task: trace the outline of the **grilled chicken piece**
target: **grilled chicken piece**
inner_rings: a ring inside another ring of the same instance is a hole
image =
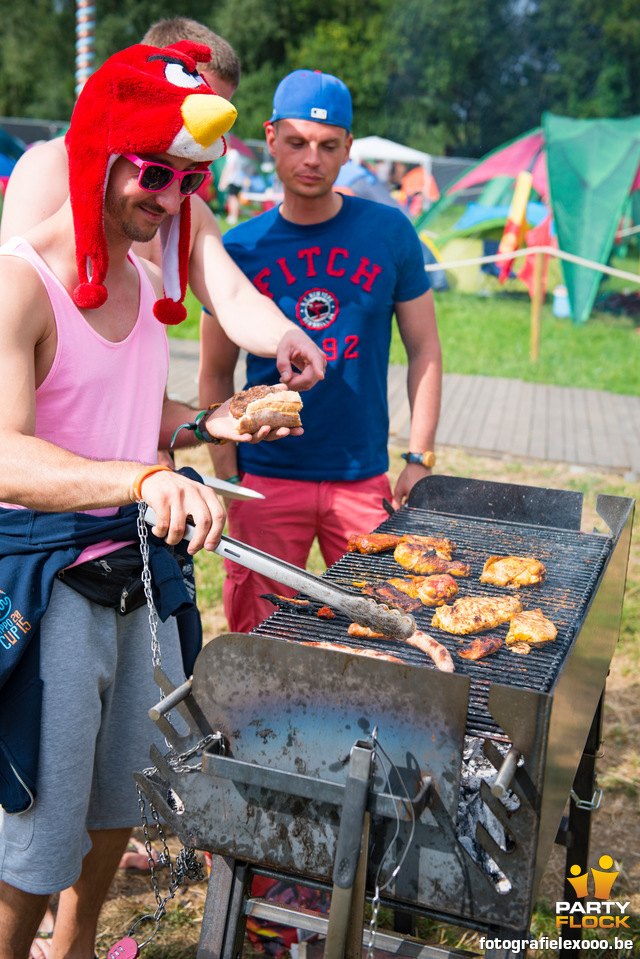
[[[387,581],[390,585],[412,597],[416,597],[424,605],[430,607],[443,605],[458,594],[459,588],[454,578],[448,573],[429,576],[414,576],[407,578],[393,578]]]
[[[292,610],[294,612],[309,613],[313,612],[313,605],[310,600],[296,599],[277,594],[269,593],[260,596],[280,608]]]
[[[374,586],[366,585],[362,590],[363,594],[370,596],[389,605],[407,612],[412,612],[421,608],[422,604],[419,598],[415,598],[395,586],[389,582]]]
[[[463,635],[478,632],[495,627],[510,620],[515,614],[522,611],[522,605],[516,597],[464,597],[456,600],[451,606],[442,606],[435,611],[432,621],[432,625],[452,634]]]
[[[411,636],[406,639],[407,643],[419,649],[431,658],[439,670],[450,673],[456,671],[449,651],[444,646],[429,635],[417,629]]]
[[[480,579],[481,582],[501,586],[510,586],[516,588],[527,585],[538,585],[545,581],[546,571],[544,565],[533,557],[501,556],[491,556],[485,563]]]
[[[349,538],[347,546],[347,552],[357,552],[363,554],[373,554],[394,549],[402,539],[401,535],[382,533],[372,533],[368,534],[352,534]]]
[[[479,660],[497,651],[503,644],[502,638],[494,637],[486,637],[484,638],[476,637],[469,646],[457,650],[457,654],[464,659],[475,661]]]
[[[357,655],[366,656],[392,662],[403,662],[400,658],[382,652],[378,650],[360,647],[354,647],[343,644],[336,644],[324,641],[318,642],[301,642],[302,645],[321,647],[327,649],[337,650]]]
[[[543,614],[541,608],[518,613],[512,619],[506,639],[507,646],[512,647],[516,644],[522,643],[532,646],[538,646],[554,640],[557,635],[557,627]]]
[[[470,575],[471,569],[469,565],[458,561],[450,561],[442,558],[433,550],[427,550],[416,543],[400,542],[394,552],[394,559],[403,567],[414,572],[427,575],[438,573],[448,573],[455,576],[465,577]]]
[[[451,559],[451,555],[456,549],[456,544],[449,539],[427,536],[416,534],[405,534],[402,538],[402,542],[413,543],[419,545],[424,549],[433,550],[442,558],[449,560]]]

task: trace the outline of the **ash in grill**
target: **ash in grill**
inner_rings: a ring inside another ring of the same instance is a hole
[[[482,825],[500,848],[509,853],[514,847],[513,838],[482,800],[481,791],[481,783],[492,784],[496,776],[496,770],[483,754],[483,739],[466,736],[464,745],[456,833],[459,842],[478,865],[493,881],[499,893],[506,894],[511,888],[511,882],[488,852],[478,841],[476,837],[478,825]],[[505,810],[510,814],[516,811],[519,805],[517,796],[510,789],[501,800]],[[508,748],[498,746],[501,756],[506,756]]]
[[[432,609],[417,610],[416,623],[451,651],[456,672],[440,673],[420,651],[395,640],[374,642],[375,647],[402,660],[394,663],[351,654],[348,648],[364,644],[347,636],[348,617],[338,611],[334,620],[317,618],[318,601],[309,616],[278,609],[250,635],[234,634],[212,640],[199,655],[191,684],[180,694],[158,673],[165,692],[189,724],[189,734],[180,736],[158,711],[158,723],[178,754],[196,747],[205,735],[215,741],[203,752],[201,770],[176,768],[155,751],[156,772],[135,778],[183,842],[222,857],[212,889],[225,906],[208,905],[202,935],[209,937],[200,957],[237,955],[246,911],[266,908],[243,898],[243,883],[252,871],[333,887],[332,914],[336,912],[344,834],[353,833],[358,856],[365,812],[370,816],[370,833],[365,830],[363,883],[370,896],[388,849],[403,865],[382,897],[386,905],[511,938],[526,938],[536,893],[554,841],[572,835],[571,863],[587,869],[589,814],[583,811],[593,796],[605,680],[618,637],[634,507],[633,500],[600,495],[597,505],[604,531],[581,533],[581,494],[435,476],[416,484],[408,502],[378,529],[383,532],[438,535],[458,543],[456,558],[471,564],[471,577],[459,579],[460,595],[505,595],[505,590],[478,581],[488,555],[536,556],[548,569],[544,584],[515,591],[525,609],[539,608],[559,628],[556,640],[519,658],[504,646],[486,660],[471,663],[455,655],[462,640],[431,627]],[[391,555],[347,554],[321,578],[356,592],[353,582],[377,583],[401,572]],[[374,756],[376,741],[389,753],[396,773],[389,787],[380,778]],[[561,828],[567,801],[577,793],[580,809],[571,798],[568,828]],[[169,789],[179,798],[181,813],[166,804]],[[363,756],[369,757],[370,773],[358,781]],[[354,794],[363,801],[360,818],[354,818]],[[347,647],[347,651],[306,645],[319,642]],[[321,925],[305,926],[299,917],[290,924],[323,932]],[[404,794],[411,796],[413,826]],[[506,635],[507,625],[490,633]]]

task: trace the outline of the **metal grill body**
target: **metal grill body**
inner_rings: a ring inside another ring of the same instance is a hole
[[[483,929],[527,931],[536,893],[574,781],[618,637],[634,503],[619,497],[599,497],[597,510],[605,523],[601,532],[580,533],[581,494],[431,477],[414,487],[409,503],[380,526],[379,531],[445,536],[457,542],[456,558],[471,564],[471,578],[460,580],[460,595],[501,595],[504,590],[477,582],[488,555],[529,555],[540,559],[548,570],[544,585],[517,592],[525,609],[539,608],[559,627],[556,641],[519,658],[503,646],[495,655],[476,663],[463,660],[455,652],[466,641],[431,627],[432,609],[417,612],[416,622],[451,650],[457,669],[452,675],[438,672],[423,653],[397,640],[370,641],[403,662],[388,662],[306,644],[321,642],[363,645],[347,636],[348,619],[341,614],[329,621],[316,617],[317,603],[305,615],[279,609],[250,635],[232,634],[210,641],[197,660],[190,697],[179,708],[191,727],[184,737],[163,719],[163,728],[178,752],[211,731],[218,737],[196,770],[177,770],[155,752],[157,772],[136,778],[184,843],[308,882],[331,883],[349,752],[354,743],[376,735],[396,767],[387,779],[377,763],[369,806],[371,818],[367,887],[371,891],[382,859],[391,843],[393,864],[411,838],[410,816],[398,797],[415,796],[418,816],[404,865],[385,896],[388,902],[422,914]],[[522,756],[511,783],[511,803],[503,803],[484,781],[479,788],[485,812],[505,841],[495,841],[496,831],[478,823],[475,841],[497,866],[502,881],[497,883],[459,841],[458,804],[465,740],[481,736],[488,761],[498,770],[510,745]],[[354,582],[376,583],[403,573],[391,555],[347,554],[325,574],[328,579],[354,589]],[[504,637],[506,626],[490,632]]]

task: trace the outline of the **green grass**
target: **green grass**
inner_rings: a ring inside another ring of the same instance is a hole
[[[630,320],[601,314],[593,317],[582,327],[553,316],[550,303],[543,306],[538,361],[531,361],[531,315],[529,297],[513,294],[495,295],[489,298],[449,291],[436,294],[436,306],[445,372],[514,378],[527,381],[640,395],[640,378],[638,367],[640,340]],[[404,347],[394,338],[391,362],[403,362]]]
[[[531,304],[527,294],[503,293],[485,296],[448,291],[434,294],[446,373],[514,378],[526,381],[600,390],[640,396],[640,337],[631,318],[596,312],[586,323],[580,326],[553,316],[551,294],[542,309],[539,357],[535,363],[530,359],[531,337]],[[200,305],[189,289],[186,299],[188,316],[184,323],[169,329],[169,335],[180,338],[199,339]],[[405,365],[408,360],[395,323],[390,354],[390,363]],[[627,260],[615,263],[621,268],[631,271],[637,270],[637,261]],[[603,290],[619,289],[622,281],[606,280]]]

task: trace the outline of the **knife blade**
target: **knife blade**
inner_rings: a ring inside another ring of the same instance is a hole
[[[227,498],[243,500],[252,499],[265,499],[264,495],[255,490],[225,481],[209,475],[201,475],[203,483]]]
[[[353,621],[389,636],[405,639],[413,635],[416,630],[415,619],[408,614],[379,603],[361,594],[352,592],[346,588],[301,569],[287,562],[223,534],[215,551],[219,555],[278,582],[336,609],[351,617]],[[155,524],[155,513],[149,506],[145,513],[145,521],[151,525]],[[187,526],[184,539],[192,539],[193,527]]]

